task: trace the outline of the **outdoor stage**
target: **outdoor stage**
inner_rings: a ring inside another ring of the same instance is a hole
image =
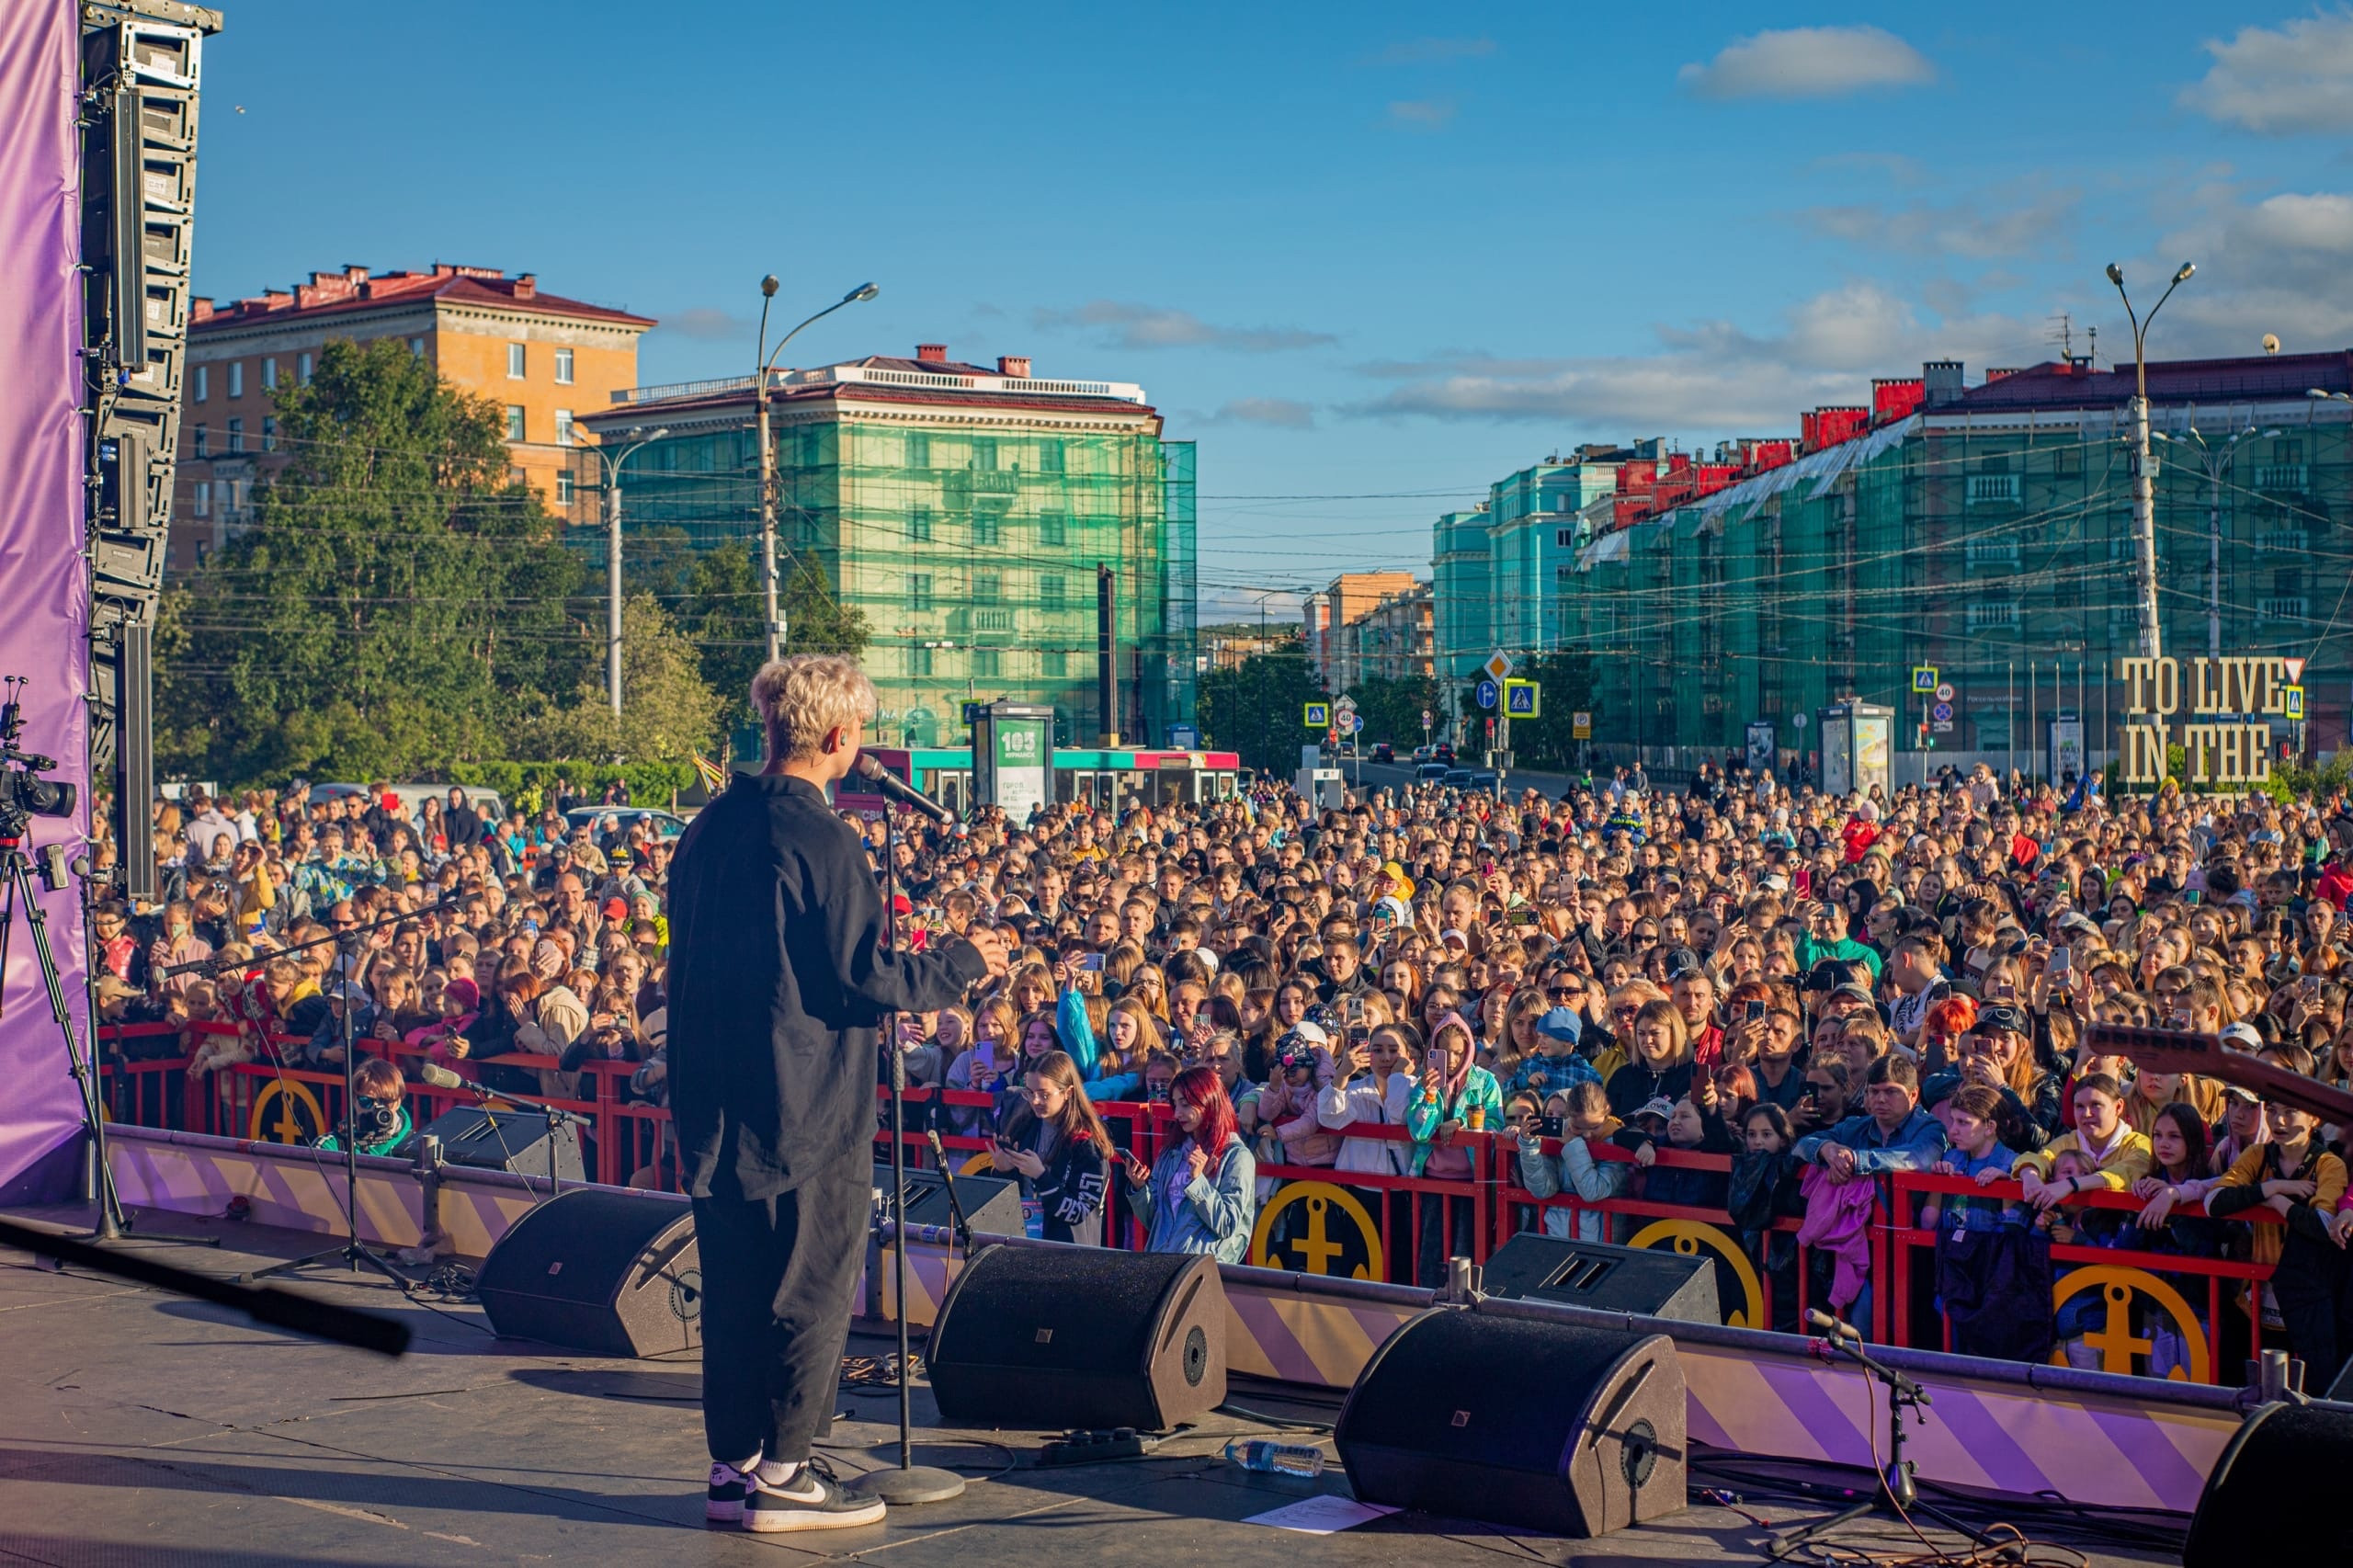
[[[1655,1525],[1587,1542],[1503,1534],[1474,1524],[1401,1515],[1323,1538],[1241,1522],[1314,1492],[1347,1493],[1337,1464],[1313,1487],[1248,1474],[1222,1460],[1222,1440],[1256,1426],[1226,1419],[1140,1463],[1036,1469],[1039,1434],[918,1431],[917,1461],[961,1467],[975,1483],[956,1503],[899,1512],[879,1529],[764,1538],[703,1526],[697,1362],[610,1361],[494,1338],[476,1306],[426,1310],[375,1278],[313,1270],[312,1289],[330,1299],[403,1317],[417,1338],[398,1362],[256,1330],[235,1313],[90,1275],[41,1271],[25,1255],[0,1250],[0,1564],[387,1564],[768,1562],[855,1558],[895,1564],[1037,1568],[1041,1562],[1395,1564],[1434,1568],[1514,1559],[1552,1563],[1756,1562],[1762,1530],[1729,1508],[1702,1506]],[[159,1260],[218,1274],[317,1247],[316,1233],[159,1214],[156,1227],[222,1234],[222,1249],[142,1248]],[[846,1387],[830,1452],[846,1472],[895,1462],[892,1396]],[[1328,1422],[1331,1410],[1298,1403],[1279,1385],[1238,1382],[1233,1400],[1247,1408]],[[1748,1495],[1749,1510],[1781,1527],[1822,1511]],[[852,1354],[887,1354],[892,1341],[881,1335],[853,1337]],[[2108,1554],[2099,1564],[2168,1562],[2178,1556]],[[37,1210],[23,1219],[65,1224],[74,1213]],[[1900,1553],[1909,1539],[1896,1531],[1874,1541]]]

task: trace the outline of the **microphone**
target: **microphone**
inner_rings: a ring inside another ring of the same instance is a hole
[[[452,1071],[437,1063],[427,1062],[420,1063],[417,1074],[421,1082],[431,1087],[443,1090],[473,1089],[477,1086]]]
[[[948,825],[954,821],[953,813],[891,773],[873,756],[861,753],[852,769],[867,784],[888,800],[921,812],[941,825]]]
[[[1810,1309],[1805,1315],[1807,1323],[1834,1339],[1860,1341],[1861,1335],[1856,1327],[1831,1314],[1817,1309]]]

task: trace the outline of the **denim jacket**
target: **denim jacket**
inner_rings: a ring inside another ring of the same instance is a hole
[[[1228,1141],[1225,1151],[1214,1167],[1189,1180],[1172,1204],[1163,1201],[1177,1174],[1184,1169],[1190,1140],[1180,1139],[1158,1155],[1145,1189],[1129,1188],[1128,1200],[1131,1210],[1148,1229],[1147,1251],[1158,1253],[1211,1254],[1223,1263],[1241,1263],[1247,1252],[1256,1214],[1256,1160],[1238,1134]]]

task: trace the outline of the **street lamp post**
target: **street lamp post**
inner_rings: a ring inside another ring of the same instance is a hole
[[[2135,451],[2132,496],[2136,584],[2139,600],[2139,653],[2151,661],[2162,656],[2162,638],[2158,612],[2150,425],[2145,368],[2145,333],[2171,293],[2196,272],[2194,264],[2183,263],[2145,320],[2137,315],[2125,290],[2120,266],[2111,262],[2105,272],[2125,303],[2133,335],[2137,390],[2131,405]]]
[[[765,332],[769,304],[780,286],[775,275],[767,275],[760,283],[763,299],[754,382],[760,476],[761,550],[767,661],[779,658],[785,631],[779,610],[775,532],[775,465],[770,433],[768,380],[776,358],[801,330],[847,304],[871,300],[879,294],[879,288],[870,281],[803,320],[779,339],[772,352],[767,348]]]
[[[641,435],[642,426],[631,426],[619,433],[622,438],[640,437],[616,454],[607,452],[601,445],[585,449],[601,462],[605,481],[608,529],[608,680],[610,709],[617,719],[622,711],[622,613],[623,589],[620,467],[630,456],[651,442],[669,434],[666,426]]]

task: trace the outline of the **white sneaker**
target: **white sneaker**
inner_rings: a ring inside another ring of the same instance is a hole
[[[745,1491],[741,1517],[746,1529],[760,1533],[854,1528],[880,1524],[888,1511],[882,1498],[853,1496],[843,1488],[825,1460],[812,1457],[790,1483],[781,1486],[763,1480],[756,1473],[742,1477]]]

